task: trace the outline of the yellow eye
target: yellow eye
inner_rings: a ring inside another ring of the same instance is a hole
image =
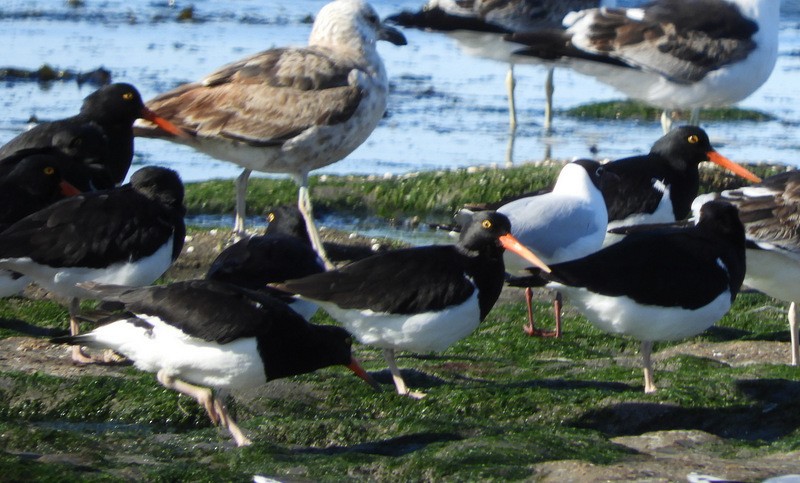
[[[687,140],[690,144],[695,144],[699,142],[699,139],[697,135],[690,135]]]
[[[275,219],[275,214],[271,212],[267,215],[267,218],[268,222],[273,222]]]
[[[45,167],[43,171],[45,175],[52,175],[55,173],[55,169],[52,167]]]
[[[485,229],[490,229],[492,226],[492,222],[489,220],[484,220],[482,223],[482,227]]]
[[[134,97],[133,93],[129,92],[125,93],[122,96],[123,99],[128,101],[133,99]]]

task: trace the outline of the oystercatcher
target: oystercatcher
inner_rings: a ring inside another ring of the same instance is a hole
[[[384,40],[403,46],[407,41],[400,32],[381,23],[375,10],[363,0],[335,0],[322,8],[316,18],[306,48],[278,48],[265,51],[225,66],[198,82],[182,85],[149,101],[147,105],[192,135],[188,140],[143,126],[136,135],[163,138],[188,145],[213,157],[235,163],[245,168],[236,181],[237,193],[235,231],[241,235],[244,231],[246,186],[251,170],[291,174],[299,186],[298,205],[306,221],[313,246],[326,259],[313,219],[308,189],[308,175],[310,171],[341,160],[364,142],[385,114],[388,92],[387,74],[376,48],[377,41]]]
[[[42,123],[12,139],[0,149],[0,159],[26,148],[41,148],[60,144],[59,136],[67,130],[74,132],[82,132],[85,137],[88,130],[98,130],[105,138],[107,150],[103,162],[110,174],[113,184],[119,184],[124,180],[130,167],[133,154],[133,122],[138,118],[148,119],[157,125],[159,129],[177,136],[187,136],[182,131],[144,106],[138,90],[130,84],[118,83],[102,87],[85,98],[79,114],[60,120]]]
[[[279,207],[269,212],[267,218],[269,222],[265,235],[248,237],[238,241],[227,248],[213,261],[206,275],[206,279],[230,283],[247,289],[258,290],[266,289],[269,284],[307,276],[325,271],[324,263],[313,249],[306,229],[305,222],[295,205]],[[292,297],[283,300],[294,310],[308,320],[317,310],[317,305]]]
[[[23,158],[4,174],[0,176],[0,231],[4,230],[17,221],[32,213],[48,206],[66,197],[80,194],[80,190],[65,180],[61,169],[51,156],[45,155],[31,155]]]
[[[512,54],[518,47],[503,40],[503,36],[517,32],[526,32],[546,28],[559,28],[563,19],[569,12],[596,7],[600,4],[601,0],[507,0],[500,2],[492,0],[446,1],[430,0],[417,12],[406,11],[387,17],[387,21],[406,27],[444,33],[456,40],[463,51],[469,55],[505,62],[509,66],[506,82],[512,138],[517,126],[514,92],[515,88],[514,64],[529,62],[530,56],[517,56]],[[551,132],[552,118],[553,68],[551,63],[548,68],[545,84],[545,107],[544,132]],[[513,159],[513,144],[510,143],[506,161],[510,163]],[[541,60],[535,60],[535,64],[542,64]]]
[[[732,105],[748,97],[768,79],[778,58],[779,2],[775,0],[655,0],[640,8],[605,8],[585,10],[568,15],[563,22],[567,29],[510,34],[507,39],[527,46],[516,53],[550,60],[566,59],[571,61],[569,65],[578,71],[595,77],[631,97],[663,109],[662,126],[666,133],[671,127],[670,111],[674,109],[692,109],[692,124],[697,124],[700,108]]]
[[[183,196],[184,192],[180,179],[174,171],[159,167],[145,167],[133,173],[130,184],[111,190],[80,194],[57,202],[16,222],[0,234],[0,268],[22,273],[46,289],[72,299],[69,307],[71,332],[74,336],[78,332],[77,317],[79,310],[79,299],[90,297],[91,293],[77,286],[81,282],[91,281],[123,285],[138,286],[150,284],[163,274],[180,253],[185,236]],[[77,346],[73,352],[75,362],[92,362]]]
[[[212,422],[229,430],[238,447],[251,443],[228,412],[221,396],[212,392],[252,388],[275,379],[306,373],[333,365],[344,365],[374,387],[380,389],[351,354],[352,337],[339,327],[310,324],[280,301],[268,295],[219,282],[194,280],[174,283],[169,285],[136,288],[90,284],[81,284],[96,298],[123,303],[127,312],[85,334],[53,338],[52,342],[117,351],[133,361],[137,368],[157,374],[158,381],[164,386],[196,399],[206,410]]]
[[[7,172],[0,179],[0,231],[4,230],[16,221],[65,197],[80,194],[79,190],[64,179],[60,168],[50,155],[31,155],[26,156],[9,168]],[[0,297],[5,297],[17,294],[26,287],[30,279],[17,272],[5,270],[0,270]]]
[[[506,216],[492,211],[474,213],[462,212],[460,221],[463,227],[458,243],[453,246],[428,246],[397,250],[375,255],[334,270],[283,283],[277,287],[317,303],[363,343],[382,348],[398,393],[416,398],[424,397],[424,393],[409,390],[396,364],[394,354],[397,349],[418,352],[442,351],[472,332],[490,311],[500,294],[505,277],[503,249],[511,250],[536,265],[547,269],[545,265],[510,234],[511,226]]]
[[[741,286],[745,273],[745,243],[744,230],[736,208],[727,203],[715,201],[703,206],[697,225],[686,228],[664,228],[633,232],[619,242],[581,259],[552,265],[550,273],[536,273],[523,281],[523,286],[546,285],[562,292],[594,326],[606,332],[631,336],[641,342],[645,392],[655,392],[651,354],[654,341],[677,340],[695,335],[707,329],[728,312]]]
[[[800,222],[798,215],[800,211],[800,171],[790,171],[766,178],[762,183],[734,190],[724,191],[715,197],[733,204],[739,209],[739,217],[744,225],[747,242],[747,268],[744,284],[768,295],[790,303],[788,314],[791,344],[791,365],[798,365],[800,350],[798,346],[798,327],[796,317],[796,302],[800,301]],[[705,194],[702,201],[708,200]]]
[[[721,155],[711,146],[708,136],[702,128],[691,126],[681,126],[671,131],[656,141],[647,155],[637,156],[617,160],[604,165],[604,173],[616,176],[601,186],[608,210],[609,230],[627,225],[665,223],[685,219],[691,212],[691,205],[699,190],[699,162],[711,161],[750,181],[759,182],[760,178],[741,166]]]
[[[562,169],[552,190],[546,193],[517,199],[499,207],[497,211],[507,216],[511,223],[511,233],[523,244],[549,265],[583,257],[600,249],[606,234],[608,215],[601,189],[601,180],[605,170],[597,161],[579,160],[568,164]],[[554,333],[534,328],[532,305],[532,289],[527,287],[525,293],[528,312],[528,324],[524,330],[530,335],[561,337],[561,297],[557,294],[554,303],[556,327]],[[528,267],[520,259],[507,253],[504,257],[508,273],[518,273]]]

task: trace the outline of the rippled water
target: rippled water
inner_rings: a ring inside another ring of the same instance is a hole
[[[64,0],[4,1],[0,7],[0,29],[4,43],[1,65],[35,69],[45,64],[82,71],[103,67],[112,72],[113,80],[135,83],[147,99],[182,82],[198,79],[224,63],[270,47],[303,44],[310,28],[309,20],[325,2],[320,0],[240,1],[221,2],[208,0],[131,2],[86,0],[81,7],[70,7]],[[395,173],[488,164],[503,164],[508,136],[508,115],[504,83],[507,67],[502,63],[465,56],[454,41],[443,35],[406,30],[409,45],[401,48],[388,44],[380,46],[393,85],[388,116],[363,146],[340,163],[319,171],[327,173]],[[778,65],[768,83],[741,105],[769,112],[779,119],[771,122],[710,123],[706,125],[718,150],[736,161],[769,161],[795,165],[800,139],[800,89],[796,88],[800,71],[800,1],[784,1]],[[657,122],[611,121],[592,122],[555,115],[555,135],[544,138],[540,124],[543,114],[543,67],[525,65],[516,67],[519,122],[515,153],[515,161],[540,160],[549,144],[554,157],[562,159],[589,155],[594,146],[601,157],[616,158],[646,151],[661,132]],[[0,143],[22,131],[31,115],[47,120],[77,113],[82,98],[94,88],[70,82],[41,84],[20,81],[0,83]],[[235,166],[213,160],[184,147],[156,140],[137,140],[136,164],[156,163],[176,168],[186,181],[236,176],[239,170]],[[564,109],[589,102],[622,98],[618,93],[590,78],[562,69],[556,71],[556,109]],[[378,0],[373,2],[381,15],[420,7],[422,0]],[[180,9],[193,5],[196,22],[176,22]]]

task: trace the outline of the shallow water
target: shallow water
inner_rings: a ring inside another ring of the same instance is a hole
[[[44,64],[86,72],[102,66],[112,72],[114,81],[133,82],[147,99],[182,82],[197,79],[225,63],[269,47],[304,44],[310,27],[309,20],[325,2],[321,0],[268,1],[242,0],[222,2],[208,0],[131,2],[86,0],[81,7],[70,7],[62,0],[6,1],[0,9],[0,29],[4,43],[1,65],[35,69]],[[319,171],[326,173],[396,173],[504,163],[508,133],[508,117],[505,83],[506,64],[462,55],[456,42],[443,35],[407,30],[409,46],[399,47],[384,43],[380,46],[393,86],[388,115],[365,144],[343,161]],[[769,82],[740,105],[774,114],[779,120],[768,122],[709,123],[705,125],[720,152],[737,161],[766,161],[796,165],[800,140],[800,89],[795,88],[800,74],[800,2],[786,0],[781,24],[779,61]],[[519,120],[514,162],[542,159],[547,148],[557,160],[596,154],[611,159],[644,152],[661,133],[657,122],[579,120],[556,114],[554,135],[544,138],[540,124],[544,102],[544,67],[523,65],[516,67]],[[0,142],[5,142],[24,129],[31,114],[46,120],[77,113],[82,98],[95,88],[70,81],[45,84],[21,81],[0,83]],[[239,168],[206,157],[190,149],[156,140],[137,140],[136,164],[162,164],[178,170],[186,181],[235,177]],[[621,95],[592,79],[562,68],[556,71],[555,109],[564,109],[589,102],[618,99]],[[372,2],[383,16],[405,9],[417,9],[423,0],[377,0]],[[184,23],[174,20],[181,9],[193,4],[196,22]]]

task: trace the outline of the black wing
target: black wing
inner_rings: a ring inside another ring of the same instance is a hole
[[[283,235],[254,236],[240,241],[225,249],[213,262],[206,275],[207,279],[227,282],[250,289],[259,289],[270,283],[283,282],[290,279],[300,278],[324,271],[324,266],[316,253],[312,248],[295,237]]]
[[[551,266],[552,274],[540,274],[544,278],[570,286],[584,287],[595,293],[610,296],[627,296],[639,303],[650,305],[675,306],[694,309],[705,305],[729,288],[734,296],[738,290],[744,277],[743,257],[737,256],[735,248],[705,236],[694,229],[678,231],[670,230],[633,233],[620,242],[584,258]]]
[[[86,288],[94,292],[103,300],[122,302],[127,310],[136,314],[155,316],[193,337],[224,344],[240,338],[254,337],[270,330],[274,320],[294,321],[297,325],[306,325],[305,321],[285,304],[265,294],[250,291],[225,283],[201,280],[191,280],[163,286],[137,288],[92,284],[87,284]]]
[[[26,217],[14,224],[0,235],[0,258],[16,258],[29,257],[35,262],[51,266],[64,267],[78,266],[92,268],[102,268],[116,261],[136,260],[154,253],[174,234],[173,249],[173,259],[178,255],[183,243],[184,229],[182,214],[173,213],[127,186],[118,189],[75,196],[60,201]]]
[[[465,276],[465,267],[463,259],[452,246],[435,246],[398,250],[377,255],[355,262],[340,269],[286,282],[282,287],[312,300],[327,301],[347,309],[367,309],[379,312],[399,314],[410,314],[428,311],[436,311],[464,302],[473,294],[475,287]]]

